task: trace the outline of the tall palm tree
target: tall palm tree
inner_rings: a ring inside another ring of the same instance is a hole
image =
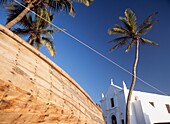
[[[94,1],[92,0],[19,0],[19,2],[20,2],[26,6],[26,8],[23,8],[21,12],[14,16],[13,19],[4,26],[9,29],[12,27],[22,19],[29,11],[30,10],[32,10],[38,7],[43,6],[47,7],[52,10],[57,11],[66,10],[64,11],[71,13],[69,14],[74,15],[75,12],[72,4],[74,2],[79,2],[85,4],[87,6],[88,6]],[[9,3],[13,0],[0,0],[0,4],[3,4],[8,2]]]
[[[39,50],[40,46],[42,45],[46,46],[52,56],[54,56],[56,52],[53,46],[53,41],[51,41],[52,35],[53,32],[58,31],[58,30],[51,28],[49,23],[45,21],[37,16],[33,17],[31,14],[27,14],[27,15],[23,17],[23,18],[20,22],[22,28],[14,28],[12,31],[17,34],[19,35],[26,36],[28,37],[27,42],[33,46],[37,49]],[[39,13],[48,13],[50,18],[50,21],[52,21],[53,17],[53,15],[51,15],[47,12],[42,12],[42,8]],[[47,11],[45,8],[43,11]]]
[[[109,42],[116,42],[116,45],[115,45],[110,49],[111,51],[120,47],[121,46],[128,45],[126,51],[126,52],[130,52],[129,51],[134,44],[136,47],[135,54],[135,58],[133,66],[133,72],[132,81],[129,92],[127,100],[126,111],[126,124],[130,124],[130,103],[132,95],[132,92],[134,88],[136,81],[136,69],[138,61],[139,47],[140,44],[142,43],[146,43],[154,45],[158,45],[158,44],[154,42],[147,39],[143,38],[143,34],[144,36],[153,26],[157,21],[152,19],[157,13],[154,13],[147,17],[145,21],[138,27],[137,28],[137,23],[135,13],[129,8],[125,10],[125,17],[119,17],[119,20],[124,23],[124,27],[120,26],[117,23],[114,28],[110,28],[108,31],[108,32],[110,35],[115,34],[120,35],[120,37],[116,38]]]

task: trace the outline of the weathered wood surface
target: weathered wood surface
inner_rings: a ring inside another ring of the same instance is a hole
[[[0,124],[17,124],[44,123],[48,124],[52,123],[63,124],[104,124],[103,115],[101,109],[97,106],[95,104],[83,89],[66,73],[62,69],[56,65],[50,60],[38,51],[36,50],[16,35],[0,25]]]

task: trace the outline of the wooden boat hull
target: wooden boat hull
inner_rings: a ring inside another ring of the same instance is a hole
[[[52,123],[65,124],[104,124],[103,114],[100,108],[95,104],[84,90],[65,72],[59,67],[46,57],[27,43],[20,38],[4,27],[0,25],[0,124],[16,124],[44,123],[48,124]]]

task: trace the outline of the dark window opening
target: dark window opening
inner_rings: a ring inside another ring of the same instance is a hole
[[[117,124],[116,116],[114,115],[113,114],[111,118],[112,120],[112,124]]]
[[[170,112],[170,105],[168,104],[166,104],[166,107],[169,114]]]
[[[155,107],[154,102],[148,102],[154,107]]]
[[[122,124],[124,124],[124,120],[123,119],[121,120]]]
[[[111,98],[111,107],[114,107],[114,100],[115,99]]]

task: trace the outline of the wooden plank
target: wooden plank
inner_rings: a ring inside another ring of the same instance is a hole
[[[1,60],[0,69],[0,118],[0,122],[5,123],[21,123],[25,124],[30,123],[45,123],[76,124],[105,124],[103,117],[101,109],[97,107],[85,91],[65,72],[46,57],[39,52],[34,49],[30,45],[14,34],[5,28],[0,25],[0,62]]]

